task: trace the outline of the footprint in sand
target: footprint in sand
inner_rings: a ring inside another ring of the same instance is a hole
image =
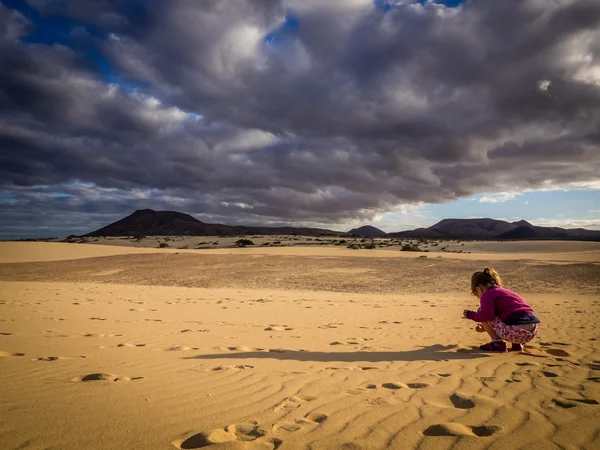
[[[306,420],[310,421],[311,422],[320,424],[324,422],[328,417],[326,414],[318,412],[313,412],[305,416]]]
[[[530,362],[519,362],[515,363],[515,365],[523,367],[524,366],[539,366],[539,364]]]
[[[354,395],[358,395],[367,392],[369,392],[369,388],[365,386],[366,387],[357,387],[346,391],[347,394]],[[367,385],[370,386],[375,386],[373,389],[377,388],[376,387],[376,385]]]
[[[579,404],[594,405],[598,405],[600,404],[597,400],[593,399],[583,399],[565,398],[567,399],[560,398],[556,398],[552,400],[555,405],[565,409],[576,407],[579,402]]]
[[[442,423],[433,425],[427,428],[423,433],[426,436],[467,436],[488,437],[493,435],[502,430],[503,428],[499,426],[488,425],[476,426],[471,426],[455,423]]]
[[[264,349],[260,348],[255,348],[244,346],[233,346],[225,348],[230,351],[250,352],[255,352],[264,351]]]
[[[338,325],[342,325],[344,324],[332,323],[328,323],[330,324],[319,325],[318,328],[321,329],[334,329],[338,327]]]
[[[85,337],[107,337],[112,338],[117,337],[121,337],[124,335],[120,334],[108,334],[100,333],[102,334],[87,333],[83,333],[82,336]]]
[[[23,353],[16,353],[4,351],[0,351],[0,357],[18,357],[26,355]]]
[[[264,331],[290,331],[294,329],[286,325],[271,325],[265,328],[264,327]]]
[[[470,399],[460,394],[455,393],[450,396],[450,400],[454,407],[458,409],[470,409],[475,407],[475,403]]]
[[[370,398],[366,400],[366,404],[370,405],[371,406],[382,406],[395,405],[401,403],[401,400],[391,397],[378,397],[376,398]]]
[[[329,345],[359,345],[359,342],[358,342],[352,338],[350,340],[346,341],[335,341],[330,343]]]
[[[554,356],[565,357],[571,356],[570,353],[564,350],[560,349],[554,349],[550,348],[545,350],[546,352],[547,353]]]
[[[192,350],[196,351],[200,349],[197,347],[177,346],[170,346],[172,347],[165,348],[164,351],[188,351]]]
[[[388,383],[383,383],[382,386],[383,388],[395,390],[404,388],[419,389],[429,387],[429,384],[425,383],[408,383],[406,384],[398,382],[390,382]]]
[[[301,425],[295,422],[284,421],[282,422],[277,422],[273,424],[272,429],[272,433],[292,433],[297,431],[303,428]]]
[[[382,386],[384,388],[394,390],[405,388],[409,387],[405,384],[396,382],[389,382],[387,383],[383,383]]]
[[[13,333],[4,332],[0,332],[0,335],[3,336],[9,336],[13,334]]]
[[[94,320],[103,321],[107,320],[106,318],[92,317],[88,320]]]
[[[286,399],[274,408],[273,411],[277,412],[283,409],[296,409],[307,403],[316,399],[317,398],[309,395],[296,395]]]
[[[145,377],[136,377],[120,376],[112,374],[104,373],[93,373],[80,377],[75,377],[70,380],[73,382],[84,382],[97,381],[120,382],[124,382],[142,379]]]
[[[207,432],[200,432],[186,439],[179,439],[170,443],[178,449],[194,449],[212,446],[222,446],[218,444],[226,444],[226,448],[231,449],[277,449],[283,442],[279,439],[267,436],[267,432],[259,426],[257,422],[252,421],[247,423],[229,425],[224,428],[220,428]]]
[[[53,356],[47,356],[49,357],[45,357],[31,358],[30,361],[46,361],[48,362],[53,361],[62,360],[73,359],[69,357]]]
[[[142,343],[140,344],[136,344],[124,343],[120,343],[122,344],[118,344],[117,347],[127,347],[131,348],[140,347],[144,347],[147,345]]]
[[[212,371],[221,371],[229,369],[241,369],[243,370],[248,369],[252,369],[256,366],[252,365],[242,364],[240,365],[229,365],[231,366],[224,365],[218,366],[213,368]]]

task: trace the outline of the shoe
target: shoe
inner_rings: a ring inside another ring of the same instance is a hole
[[[506,343],[502,341],[493,341],[489,343],[484,345],[479,346],[480,350],[494,352],[507,352]]]
[[[525,351],[525,348],[523,344],[517,344],[513,343],[511,347],[510,351],[514,351],[523,352]]]

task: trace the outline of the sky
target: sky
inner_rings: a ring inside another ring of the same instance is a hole
[[[84,234],[144,208],[185,212],[208,223],[313,226],[345,231],[368,223],[389,232],[429,226],[444,218],[488,217],[512,221],[524,219],[536,225],[600,229],[600,3],[596,0],[269,0],[0,0],[0,240]]]

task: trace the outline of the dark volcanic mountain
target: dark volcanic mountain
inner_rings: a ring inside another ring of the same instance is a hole
[[[357,228],[351,230],[346,233],[349,236],[362,237],[369,238],[386,237],[387,233],[375,227],[367,225]]]
[[[329,236],[383,237],[400,238],[480,240],[508,240],[555,239],[600,241],[600,231],[580,229],[565,229],[554,227],[537,227],[523,220],[511,223],[505,221],[485,218],[471,219],[445,219],[430,227],[388,234],[372,226],[364,226],[345,233],[324,229],[312,228],[231,226],[220,224],[208,224],[200,221],[189,215],[171,211],[157,211],[147,209],[134,211],[131,215],[86,235],[90,237],[109,236],[165,236],[174,235],[207,236],[276,235]]]
[[[135,211],[133,214],[86,235],[90,237],[111,236],[159,236],[180,235],[203,236],[237,236],[250,234],[261,235],[288,235],[321,236],[325,235],[338,236],[345,233],[325,229],[289,227],[266,227],[232,226],[220,224],[209,224],[202,222],[187,214],[171,211],[156,211],[149,209]]]
[[[539,240],[550,239],[579,240],[587,240],[600,241],[600,231],[580,229],[566,229],[555,227],[545,227],[535,226],[523,220],[517,222],[513,222],[484,218],[475,219],[445,219],[430,227],[388,234],[387,237],[436,239],[485,240],[528,240],[535,239]]]

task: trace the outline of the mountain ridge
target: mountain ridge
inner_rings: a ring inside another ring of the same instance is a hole
[[[524,220],[509,222],[502,220],[486,218],[459,219],[453,218],[444,219],[429,227],[397,232],[387,233],[371,225],[367,225],[344,232],[318,228],[284,226],[286,227],[275,227],[213,224],[205,223],[187,214],[174,211],[156,211],[149,209],[140,209],[121,219],[85,235],[85,237],[144,236],[156,235],[239,236],[251,234],[260,235],[346,236],[373,238],[381,237],[396,238],[424,239],[497,240],[532,240],[555,239],[600,241],[600,231],[581,229],[565,229],[557,227],[547,227],[535,226]]]
[[[202,222],[187,214],[174,211],[156,211],[149,209],[138,210],[126,217],[85,235],[85,237],[116,236],[138,236],[161,235],[168,236],[177,235],[214,236],[237,236],[251,234],[274,235],[279,234],[317,236],[329,235],[334,236],[340,236],[346,233],[326,229],[302,227],[264,227],[242,226],[232,226],[221,224],[210,224]]]

